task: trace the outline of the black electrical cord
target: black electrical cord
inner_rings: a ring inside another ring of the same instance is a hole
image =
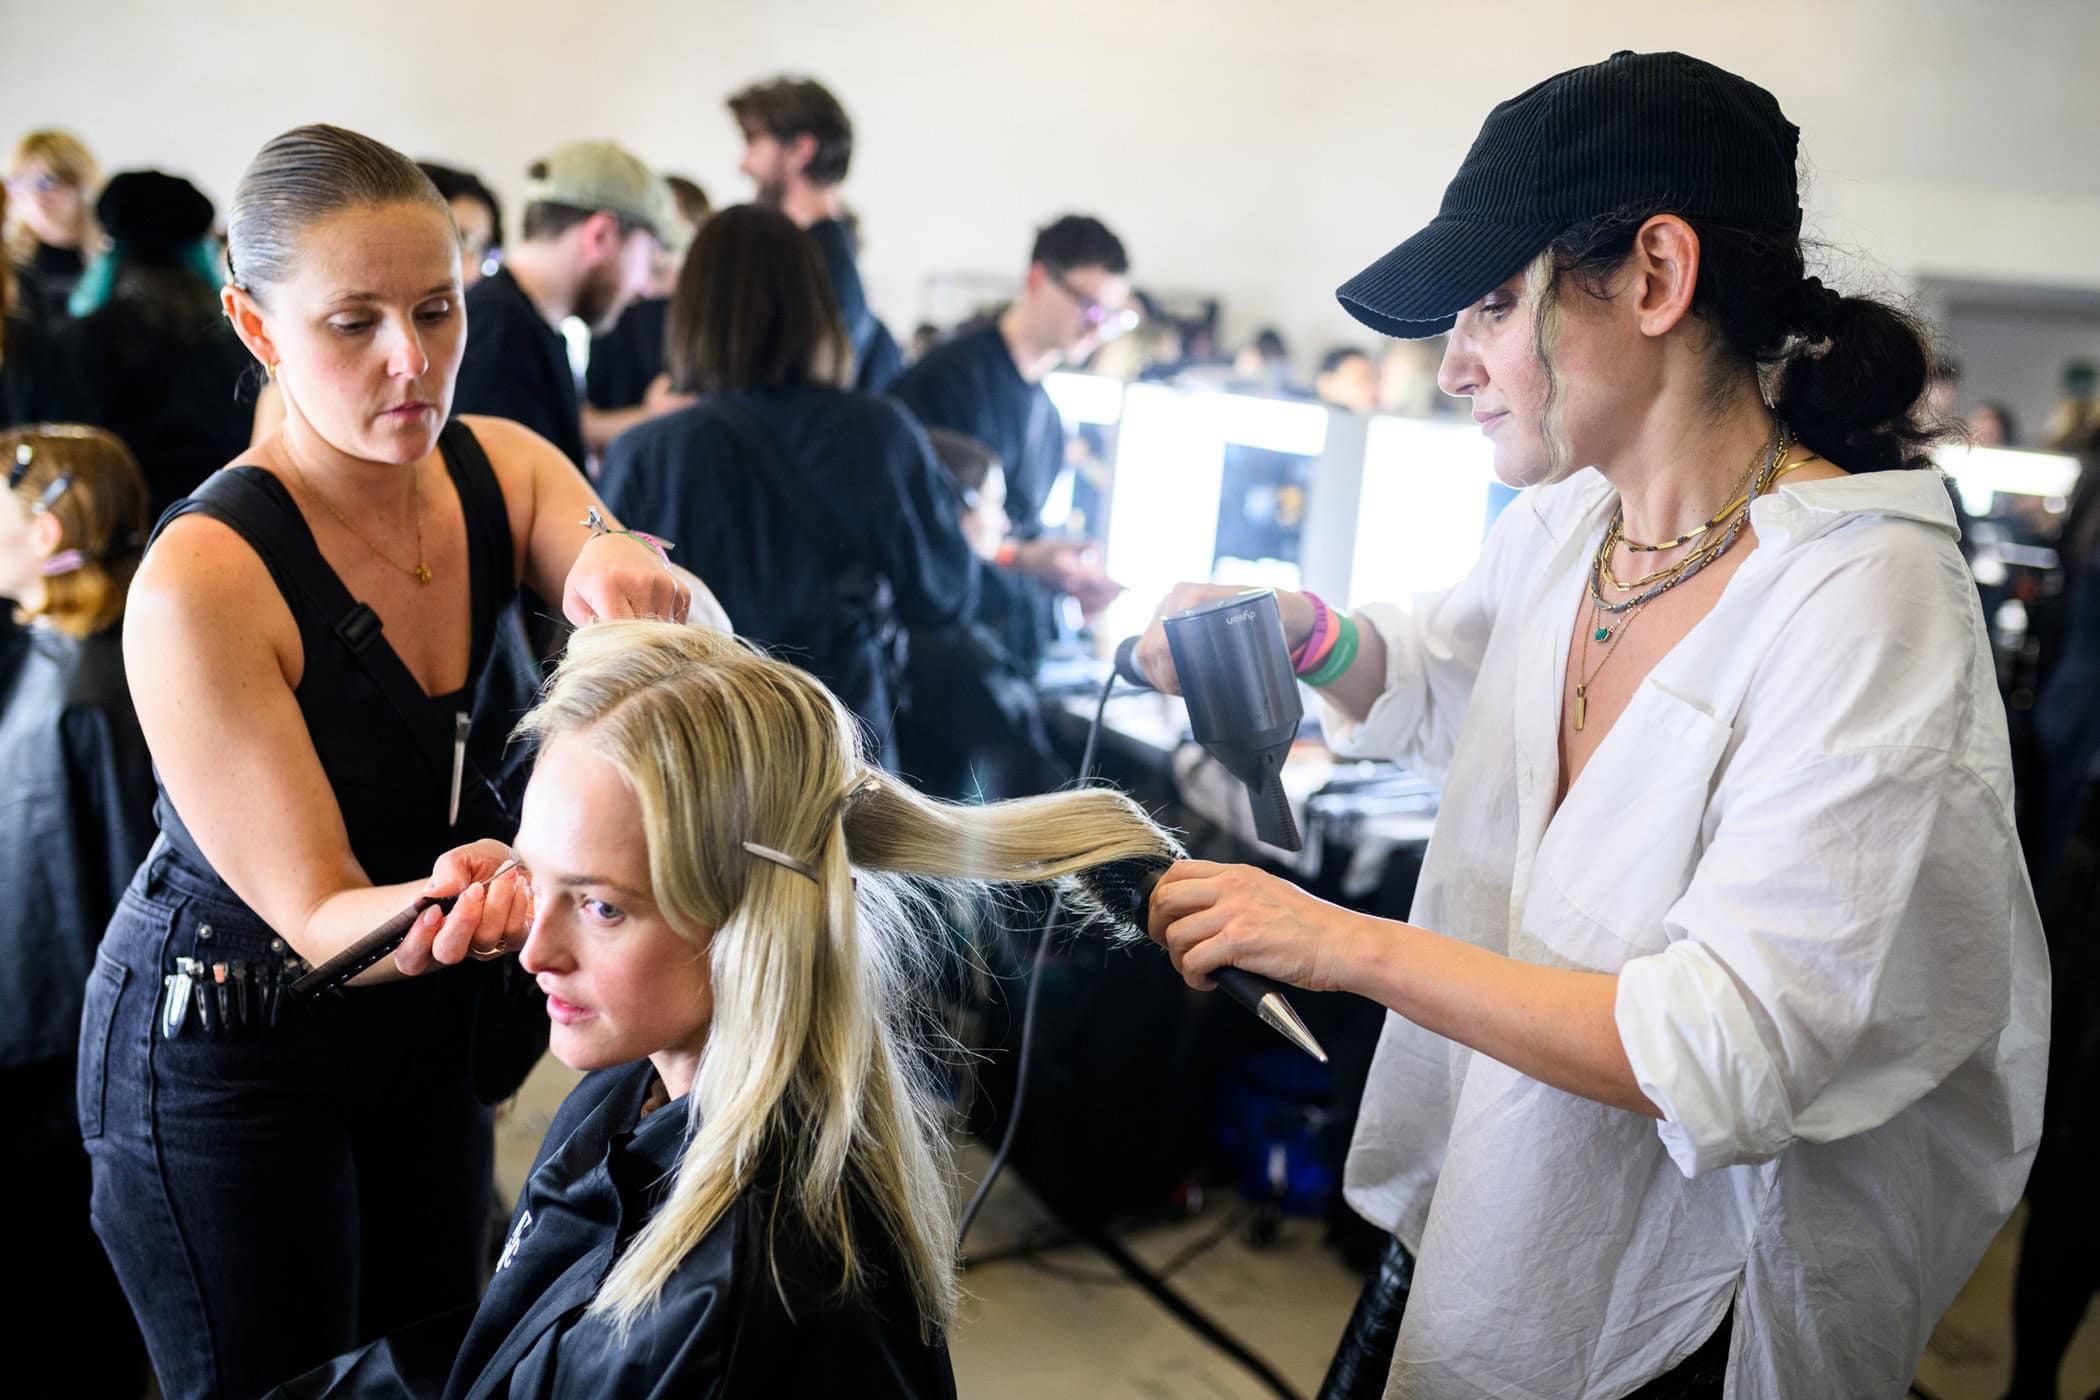
[[[1029,982],[1023,1005],[1015,1084],[1007,1125],[993,1159],[962,1214],[957,1233],[956,1247],[959,1254],[970,1228],[1011,1153],[1021,1119],[1031,1059],[1034,1014],[1046,956],[1063,911],[1063,890],[1055,895],[1031,962]],[[1076,784],[1082,788],[1091,781],[1097,742],[1108,700],[1114,688],[1116,676],[1112,668],[1101,692],[1087,738]]]
[[[1075,1236],[1104,1256],[1128,1279],[1194,1332],[1243,1367],[1283,1400],[1301,1399],[1271,1366],[1174,1290],[1163,1277],[1146,1267],[1102,1225],[1075,1230]],[[1063,891],[1054,898],[1031,963],[1029,988],[1024,1000],[1014,1093],[1007,1126],[985,1175],[962,1213],[956,1240],[957,1253],[1011,1152],[1021,1119],[1029,1068],[1036,1001],[1046,954],[1063,912]],[[1101,690],[1083,753],[1076,785],[1084,787],[1091,781],[1097,746],[1107,703],[1118,679],[1112,668]]]

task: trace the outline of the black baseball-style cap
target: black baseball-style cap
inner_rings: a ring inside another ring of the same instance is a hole
[[[1676,52],[1641,54],[1623,50],[1603,62],[1557,74],[1493,109],[1448,188],[1432,222],[1337,289],[1343,308],[1367,326],[1398,339],[1424,338],[1450,329],[1458,314],[1522,268],[1560,233],[1580,221],[1627,207],[1657,209],[1791,234],[1799,231],[1801,216],[1795,170],[1799,134],[1767,90],[1706,62]]]

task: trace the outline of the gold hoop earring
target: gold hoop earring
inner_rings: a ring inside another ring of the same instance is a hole
[[[266,362],[265,367],[267,378],[273,381],[278,377],[279,367],[278,362]]]

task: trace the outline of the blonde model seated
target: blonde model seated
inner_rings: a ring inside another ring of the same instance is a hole
[[[519,957],[547,994],[554,1055],[589,1075],[560,1109],[522,1193],[491,1286],[456,1349],[457,1325],[375,1344],[283,1388],[281,1395],[430,1394],[449,1363],[444,1395],[737,1396],[754,1395],[953,1396],[945,1332],[956,1307],[954,1198],[947,1144],[923,1046],[931,921],[914,906],[939,881],[1047,882],[1117,860],[1173,857],[1174,843],[1125,797],[1101,788],[973,807],[934,803],[861,759],[858,730],[841,703],[807,674],[715,633],[668,623],[608,620],[577,632],[544,699],[521,726],[543,741],[515,850],[487,841],[448,854],[430,885],[438,893],[488,878],[513,855],[529,873],[529,925]],[[399,956],[410,973],[495,940],[471,910],[454,910],[461,927],[420,927]]]

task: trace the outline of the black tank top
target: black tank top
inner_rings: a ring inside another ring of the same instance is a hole
[[[352,852],[373,882],[384,884],[425,878],[441,852],[486,835],[509,839],[500,809],[483,774],[496,772],[515,703],[485,703],[486,717],[473,723],[477,685],[487,669],[499,622],[516,593],[513,539],[500,486],[484,452],[470,430],[455,419],[438,438],[443,460],[461,502],[467,538],[472,636],[468,679],[461,691],[427,696],[384,637],[376,612],[356,601],[323,556],[285,485],[260,467],[234,467],[218,471],[160,519],[154,538],[174,520],[192,512],[208,515],[240,534],[266,565],[299,627],[305,670],[294,693],[345,824]],[[168,842],[201,870],[211,870],[162,786],[155,812]]]

